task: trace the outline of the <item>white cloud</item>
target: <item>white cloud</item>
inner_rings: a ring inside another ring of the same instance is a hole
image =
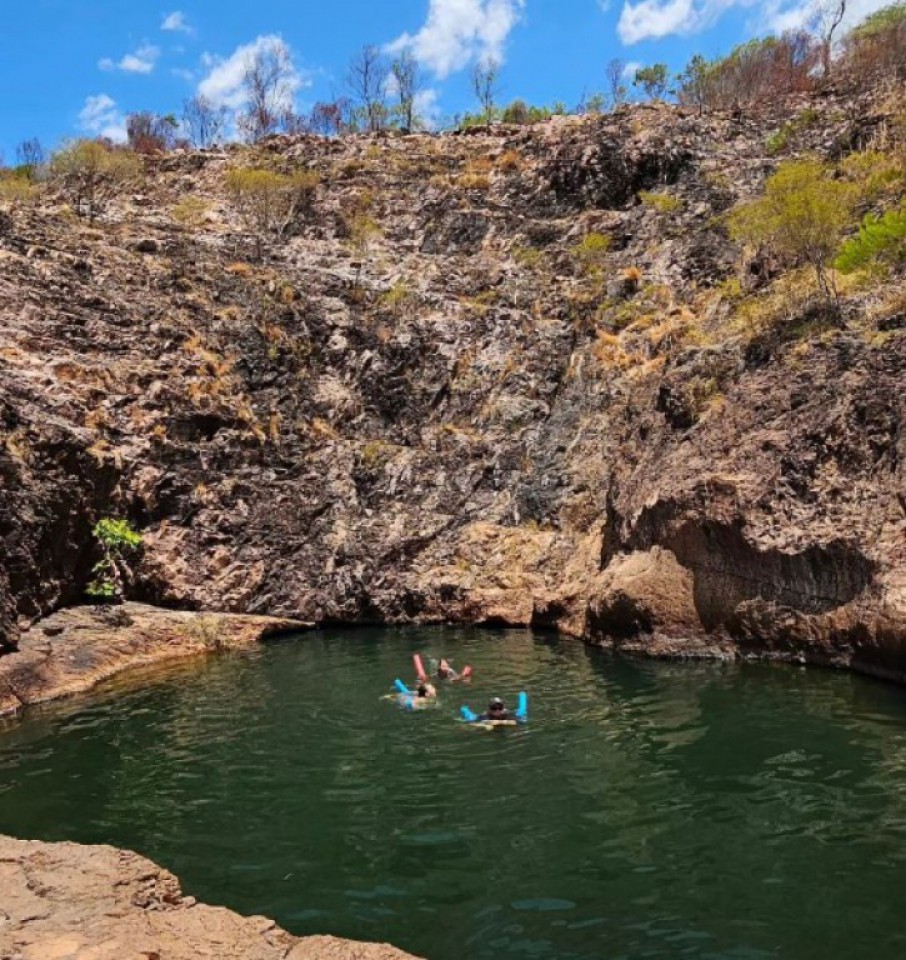
[[[625,63],[622,71],[622,75],[624,78],[633,79],[637,70],[644,66],[642,62],[633,60]]]
[[[193,31],[186,19],[186,15],[181,11],[174,11],[164,17],[161,27],[161,31],[192,33]]]
[[[438,127],[442,114],[441,106],[439,102],[437,90],[429,88],[421,91],[416,94],[414,102],[415,115],[421,119],[427,130],[434,130]]]
[[[620,39],[627,46],[646,39],[655,39],[670,35],[689,35],[701,32],[711,26],[730,8],[754,8],[748,29],[751,34],[758,35],[768,30],[777,33],[806,26],[814,22],[824,4],[822,0],[640,0],[636,2],[624,0],[617,28]],[[850,0],[839,35],[869,14],[888,4],[891,0]]]
[[[693,15],[693,0],[642,0],[635,4],[628,2],[624,3],[617,28],[620,39],[625,44],[632,44],[647,38],[659,38],[670,34],[690,32],[691,23]]]
[[[770,30],[777,33],[800,28],[806,25],[811,19],[813,15],[814,4],[813,0],[806,0],[800,3],[786,6],[776,0],[767,5],[767,23]]]
[[[490,56],[502,61],[504,45],[510,33],[520,19],[526,0],[429,0],[429,9],[425,25],[415,34],[404,33],[387,47],[390,52],[397,52],[408,47],[417,59],[441,78],[465,67],[475,58]]]
[[[150,74],[154,69],[161,52],[159,48],[153,45],[146,43],[140,46],[137,50],[124,56],[120,61],[116,62],[109,58],[104,58],[98,62],[98,67],[105,71],[120,70],[124,72],[142,74]]]
[[[103,93],[87,97],[84,105],[79,114],[79,122],[82,129],[96,136],[107,138],[115,142],[123,142],[127,139],[125,118],[115,102],[109,95]]]
[[[828,13],[828,4],[822,0],[795,0],[786,3],[781,0],[766,0],[763,6],[763,17],[771,31],[779,33],[820,23],[823,13]],[[891,0],[849,0],[844,17],[835,35],[839,39],[846,31],[854,26],[871,13],[887,5]]]
[[[257,38],[251,43],[238,47],[228,59],[222,59],[208,53],[202,55],[202,64],[210,71],[199,84],[198,92],[216,106],[223,106],[239,111],[246,103],[247,99],[243,84],[244,76],[249,65],[257,55],[271,49],[278,49],[286,55],[291,67],[286,86],[288,102],[280,105],[290,109],[295,92],[301,87],[311,85],[311,78],[292,65],[291,50],[278,35],[265,35]]]

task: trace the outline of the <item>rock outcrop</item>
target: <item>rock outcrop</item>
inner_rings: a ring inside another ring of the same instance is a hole
[[[356,943],[331,937],[295,938],[264,917],[242,917],[226,909],[203,905],[182,894],[177,878],[143,857],[107,846],[89,847],[66,843],[52,844],[0,838],[0,959],[5,960],[196,960],[205,956],[219,960],[415,960],[412,956],[387,945]]]
[[[118,606],[78,607],[61,611],[45,619],[22,636],[17,653],[0,658],[0,716],[17,712],[24,707],[85,692],[101,682],[127,670],[218,651],[249,647],[278,634],[304,630],[310,625],[280,618],[168,611],[133,603]]]
[[[722,212],[757,193],[778,158],[767,153],[766,138],[789,121],[784,151],[838,157],[859,124],[896,147],[895,102],[843,103],[828,97],[742,118],[644,104],[600,118],[561,118],[530,128],[504,127],[467,136],[278,137],[256,147],[151,157],[144,186],[111,202],[92,226],[76,220],[51,189],[38,208],[16,210],[0,241],[0,633],[12,644],[20,628],[81,597],[94,561],[90,527],[102,515],[125,515],[143,532],[145,545],[132,596],[164,607],[269,614],[316,622],[462,621],[551,627],[625,650],[675,655],[768,656],[845,665],[900,679],[906,677],[906,306],[901,275],[846,292],[840,317],[828,320],[793,283],[786,302],[774,305],[768,285],[777,269],[733,245]],[[251,163],[317,171],[321,180],[309,204],[280,236],[264,236],[262,260],[223,188],[227,169]]]

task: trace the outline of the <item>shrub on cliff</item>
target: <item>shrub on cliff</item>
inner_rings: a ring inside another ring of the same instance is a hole
[[[899,208],[890,210],[883,215],[869,214],[864,218],[857,235],[846,241],[842,246],[835,262],[836,268],[845,275],[860,269],[882,267],[899,267],[906,263],[906,201]]]
[[[748,243],[759,250],[769,250],[789,265],[808,264],[813,270],[820,293],[828,300],[836,297],[827,268],[828,261],[837,250],[844,229],[850,221],[852,209],[857,197],[857,189],[854,184],[832,179],[830,166],[815,160],[785,162],[766,182],[764,196],[733,211],[729,217],[730,230],[735,239]]]
[[[143,537],[125,520],[110,518],[103,518],[93,527],[93,533],[103,554],[102,558],[92,569],[93,578],[86,590],[87,595],[92,598],[114,600],[122,598],[130,575],[127,558],[141,547]]]
[[[611,237],[597,232],[590,232],[581,241],[573,246],[571,251],[581,267],[583,272],[594,277],[600,277],[608,253],[612,244]]]
[[[74,208],[79,215],[87,215],[91,222],[103,203],[123,192],[129,184],[139,178],[143,169],[140,159],[130,151],[115,147],[102,141],[90,140],[77,140],[61,148],[51,157],[50,178],[68,195]]]
[[[226,189],[229,198],[246,228],[256,241],[256,258],[261,259],[264,240],[269,236],[283,236],[299,211],[310,203],[319,179],[317,172],[305,170],[292,174],[281,174],[270,169],[231,169],[226,176]]]
[[[19,170],[7,172],[0,170],[0,202],[8,205],[12,210],[33,202],[39,193],[39,187],[27,176],[21,174]]]

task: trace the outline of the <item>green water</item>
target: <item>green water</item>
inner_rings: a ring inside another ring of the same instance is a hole
[[[843,674],[755,666],[685,665],[611,660],[575,644],[560,644],[526,633],[445,630],[330,632],[180,667],[142,686],[121,684],[90,700],[39,713],[0,728],[0,832],[24,837],[110,843],[140,851],[179,874],[188,893],[244,912],[270,915],[291,931],[387,941],[434,960],[613,960],[659,958],[826,960],[902,960],[906,948],[906,690]],[[442,710],[411,715],[380,699],[396,675],[411,678],[410,657],[416,649],[475,665],[472,687],[444,688]],[[511,698],[522,687],[530,692],[532,719],[527,727],[485,733],[455,722],[462,701],[479,708],[493,692]]]

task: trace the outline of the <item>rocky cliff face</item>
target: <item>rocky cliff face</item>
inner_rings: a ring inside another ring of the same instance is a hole
[[[733,245],[722,222],[723,211],[757,193],[776,162],[765,141],[792,118],[784,150],[837,156],[879,138],[893,143],[895,104],[826,100],[755,118],[701,117],[666,106],[639,106],[608,116],[452,136],[275,139],[258,147],[151,158],[144,186],[113,201],[93,226],[77,220],[51,191],[38,208],[14,211],[0,233],[0,530],[0,634],[14,640],[19,625],[79,598],[90,575],[92,522],[103,515],[126,514],[146,536],[134,597],[165,606],[275,614],[310,621],[453,620],[552,627],[626,650],[689,655],[769,655],[851,665],[888,676],[906,676],[906,342],[902,277],[847,292],[842,321],[830,321],[805,298],[744,314],[739,301],[769,304],[776,266]],[[317,170],[321,179],[310,204],[279,239],[267,239],[262,260],[223,190],[226,170],[247,163]]]

